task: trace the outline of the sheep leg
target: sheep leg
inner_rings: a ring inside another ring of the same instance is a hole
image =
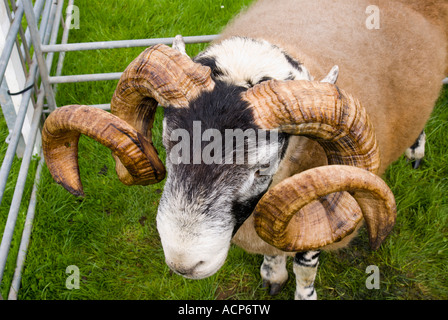
[[[273,256],[265,255],[263,263],[260,270],[261,276],[263,280],[262,288],[269,288],[269,295],[275,295],[279,293],[288,279],[288,273],[286,269],[286,265],[287,255],[281,255]]]
[[[419,136],[416,141],[411,147],[406,150],[405,155],[408,160],[408,161],[412,161],[414,170],[418,168],[425,154],[425,150],[426,136],[424,131],[422,131],[422,132]]]
[[[314,282],[318,267],[320,251],[308,251],[306,252],[300,252],[295,255],[293,266],[293,270],[296,277],[296,283],[295,300],[317,300],[317,295],[314,288]]]

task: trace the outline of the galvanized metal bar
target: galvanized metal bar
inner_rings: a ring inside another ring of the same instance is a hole
[[[69,33],[70,27],[70,23],[72,18],[71,11],[69,12],[71,13],[67,13],[65,23],[63,23],[63,31],[62,35],[61,44],[67,44],[68,40]],[[65,57],[65,52],[60,52],[59,54],[56,71],[56,76],[60,76],[62,74],[62,70],[63,64]],[[74,0],[69,0],[68,5],[68,7],[73,6],[74,2]],[[53,89],[56,96],[57,88],[57,84],[53,84]]]
[[[26,31],[24,31],[22,26],[20,26],[19,30],[19,34],[22,41],[21,45],[18,44],[17,47],[20,48],[20,51],[23,56],[25,56],[26,63],[29,65],[31,64],[31,60],[32,60],[29,46],[28,45],[28,41],[26,41]],[[35,16],[40,16],[40,12],[39,15],[36,14],[36,9],[37,3],[36,4],[34,8],[35,12]],[[17,6],[17,4],[13,4],[13,9],[16,10]],[[37,2],[43,2],[42,1],[42,0],[38,0]],[[37,86],[36,85],[35,90],[37,90]],[[12,0],[11,3],[15,2]],[[7,1],[9,0],[4,0]]]
[[[34,9],[34,14],[36,18],[36,20],[40,20],[39,19],[42,14],[43,8],[44,8],[45,0],[38,0],[35,2]],[[30,35],[30,31],[28,26],[25,31],[25,37],[23,42],[27,42],[26,43],[29,51]],[[22,45],[21,49],[24,53],[25,49]]]
[[[0,103],[5,120],[10,134],[5,141],[5,142],[9,144],[12,130],[16,121],[17,116],[15,110],[13,101],[10,95],[8,94],[9,88],[7,84],[6,79],[4,79],[1,84],[0,89]],[[25,143],[22,135],[19,136],[19,143],[16,152],[19,158],[23,157],[23,153],[25,148]]]
[[[120,48],[141,47],[147,47],[152,46],[158,44],[162,44],[171,45],[174,40],[174,36],[169,38],[140,39],[134,40],[129,40],[107,41],[97,42],[75,43],[66,44],[46,45],[42,45],[42,52],[59,52],[76,51],[87,50],[110,49]],[[218,35],[206,35],[202,36],[188,36],[184,37],[185,44],[204,43],[210,42],[218,38]]]
[[[43,113],[44,97],[45,93],[43,89],[44,84],[42,83],[32,121],[29,135],[21,165],[18,176],[16,185],[2,239],[0,246],[0,284],[2,279],[17,219],[23,195],[25,185],[28,174],[35,143],[38,134],[40,122]],[[20,286],[21,271],[25,257],[31,231],[31,226],[25,225],[20,246],[19,253],[17,260],[17,264],[12,285],[11,298],[18,292],[14,289]],[[46,32],[51,28],[41,26],[40,33],[45,33],[44,40],[46,42],[55,43],[58,35],[57,29],[51,29],[51,36],[50,40],[50,32]],[[33,184],[33,191],[27,215],[27,222],[32,221],[34,214],[36,200],[35,195],[35,191],[37,183]],[[47,65],[51,66],[54,55],[48,54],[45,62]],[[39,179],[42,163],[42,159],[36,174],[36,179]],[[49,18],[45,23],[52,21],[59,25],[60,15],[57,20]],[[58,9],[62,13],[62,4],[59,4]],[[58,15],[57,11],[52,12],[57,17]]]
[[[122,74],[122,72],[118,72],[116,73],[110,73],[88,74],[77,75],[61,76],[51,76],[50,78],[50,82],[51,84],[62,83],[71,83],[82,82],[97,81],[116,80],[120,78]]]
[[[41,153],[40,160],[37,167],[33,186],[23,231],[18,254],[17,258],[16,267],[8,296],[8,300],[17,300],[18,292],[20,288],[21,276],[25,261],[26,257],[33,225],[34,218],[37,201],[37,187],[39,183],[41,175],[42,168],[44,163],[44,159]]]
[[[27,78],[29,71],[29,66],[31,65],[32,59],[29,45],[29,29],[24,32],[22,25],[19,29],[20,40],[21,38],[22,42],[20,45],[17,37],[16,39],[16,43],[18,50],[21,55],[25,57],[26,66],[22,61],[24,74]],[[43,5],[43,0],[37,0],[34,8],[35,16],[40,17],[42,11]],[[11,0],[11,4],[14,11],[19,7],[20,0],[16,1],[18,2],[16,4],[14,0]],[[35,83],[34,89],[36,93],[38,89],[37,83]],[[34,108],[34,100],[32,96],[32,102]],[[28,31],[28,36],[26,32],[26,31]],[[7,1],[9,0],[4,0]],[[27,40],[28,37],[28,42]]]
[[[30,132],[18,176],[17,181],[10,208],[6,224],[4,230],[0,247],[0,283],[1,283],[3,276],[10,247],[19,211],[23,195],[23,193],[33,152],[36,137],[42,115],[43,107],[44,91],[41,91],[38,97],[37,105],[34,111]]]
[[[28,107],[29,101],[34,90],[32,89],[22,94],[22,98],[13,130],[10,136],[10,141],[0,169],[0,204],[1,204],[5,189],[7,180],[17,148]],[[33,56],[33,60],[30,66],[30,71],[25,84],[25,88],[34,83],[34,80],[37,72],[36,53]],[[39,31],[42,38],[45,33],[46,25],[50,11],[51,0],[47,2],[47,3],[42,20],[42,25]]]
[[[443,84],[448,84],[448,77],[443,80]]]
[[[19,29],[21,25],[21,21],[24,13],[24,9],[22,5],[16,11],[13,23],[11,24],[7,35],[2,53],[0,57],[0,84],[3,80],[8,63]]]
[[[110,103],[107,103],[103,104],[92,104],[87,106],[89,106],[101,109],[108,111],[110,111]],[[45,110],[45,106],[44,104],[44,109],[43,114],[49,114],[50,112],[49,110]]]
[[[10,135],[10,141],[4,158],[0,170],[0,204],[1,204],[4,192],[6,187],[6,183],[12,164],[17,148],[19,140],[21,136],[21,132],[27,111],[30,98],[34,88],[25,92],[22,96],[21,104],[17,113],[16,121],[12,132]],[[34,77],[36,73],[37,66],[36,63],[32,63],[30,73],[27,79],[25,86],[27,87],[34,83]]]
[[[54,19],[52,25],[50,39],[50,44],[54,44],[57,42],[57,38],[59,30],[62,14],[63,4],[64,6],[64,0],[58,0],[55,8],[55,12]],[[50,73],[54,54],[54,52],[51,52],[47,54],[46,61],[47,68]]]
[[[111,106],[110,108],[110,103],[108,104],[95,104],[90,106],[105,110],[110,110]]]
[[[36,19],[34,15],[33,9],[31,1],[23,1],[23,5],[31,36],[31,41],[33,45],[37,62],[39,67],[39,71],[43,85],[44,85],[45,95],[50,109],[53,110],[56,108],[56,103],[52,87],[49,81],[49,72],[45,62],[41,46],[42,46],[42,38],[39,32]]]
[[[26,56],[21,50],[18,50],[18,55],[22,65],[22,69],[23,69],[25,74],[27,73],[26,66],[26,58],[30,55]],[[6,12],[10,22],[11,24],[13,21],[13,14],[10,9],[9,6],[8,0],[4,0],[4,7],[5,7],[7,12]],[[13,12],[17,10],[17,8],[16,4],[14,0],[10,0],[11,6]],[[17,37],[16,38],[15,42],[17,48],[20,48],[20,43]],[[24,36],[23,33],[23,29],[20,25],[19,30],[19,32],[22,38]],[[27,61],[30,62],[30,60]]]
[[[48,43],[52,33],[52,28],[54,24],[58,1],[51,1],[50,12],[49,17],[48,15],[48,20],[45,26],[45,31],[44,35],[41,39],[41,41],[40,46],[44,43]],[[45,59],[45,55],[43,55],[43,59]],[[37,24],[37,29],[39,29],[39,27]],[[38,23],[38,21],[36,18],[36,22]],[[46,0],[49,1],[51,0]]]
[[[160,43],[167,44],[172,44],[174,38],[160,38],[158,39],[128,40],[118,41],[99,42],[85,43],[93,46],[92,48],[102,49],[119,48],[139,46],[148,46]],[[109,73],[87,74],[80,75],[58,76],[50,76],[50,83],[54,84],[61,83],[73,83],[80,82],[97,81],[118,80],[123,72],[117,72],[115,73]],[[184,39],[186,43],[193,43],[204,42],[208,42],[217,37],[215,36],[199,36],[197,37],[185,37]],[[80,45],[78,44],[67,44],[67,46],[76,45]],[[45,47],[51,47],[49,45]]]
[[[68,40],[69,33],[70,27],[70,23],[72,18],[71,13],[69,15],[68,13],[65,21],[64,28],[61,41],[61,45],[63,45],[67,44]],[[61,75],[62,71],[63,63],[65,56],[65,52],[60,52],[60,53],[57,65],[56,76],[57,76]],[[74,2],[74,0],[69,0],[68,5],[68,7],[73,6]]]
[[[42,44],[47,44],[50,40],[50,35],[52,33],[47,30],[51,30],[50,21],[53,21],[50,18],[52,11],[53,6],[55,5],[52,0],[46,0],[46,1],[39,30],[39,35],[42,40],[43,40]],[[33,56],[34,59],[34,56],[36,53]]]

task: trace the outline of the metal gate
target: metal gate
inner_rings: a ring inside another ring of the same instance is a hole
[[[17,294],[20,287],[21,276],[32,228],[36,205],[36,193],[43,163],[40,133],[43,116],[56,108],[55,93],[58,83],[68,83],[89,81],[116,80],[120,78],[122,72],[61,76],[65,52],[73,51],[138,47],[148,47],[160,43],[171,45],[174,38],[147,39],[78,43],[68,43],[69,30],[76,26],[76,8],[73,0],[68,0],[65,21],[63,17],[64,0],[36,0],[33,7],[32,0],[0,0],[0,47],[1,51],[0,62],[0,105],[9,130],[9,135],[7,139],[8,147],[3,159],[0,170],[0,206],[2,203],[8,179],[12,179],[11,167],[15,157],[21,158],[20,170],[16,177],[15,189],[9,206],[9,212],[5,224],[0,226],[0,233],[3,232],[0,248],[0,286],[4,275],[7,259],[16,259],[16,265],[11,286],[9,292],[8,299],[17,299]],[[184,38],[186,44],[210,42],[218,36],[211,36],[193,36]],[[23,203],[28,204],[24,225],[16,224],[20,208]],[[23,198],[26,179],[35,179],[29,198]],[[21,238],[19,252],[11,252],[10,247],[14,235]],[[40,157],[34,177],[29,177],[32,160],[35,155]],[[54,62],[55,53],[59,53],[55,75],[50,75]],[[110,109],[110,103],[93,105],[106,110]],[[62,37],[57,44],[59,29],[63,28]]]

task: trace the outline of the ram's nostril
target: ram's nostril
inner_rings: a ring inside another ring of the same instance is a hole
[[[189,274],[190,270],[179,269],[175,269],[175,272],[179,274],[184,276],[185,275]]]
[[[198,262],[192,267],[185,266],[181,264],[174,265],[169,263],[168,264],[172,270],[179,274],[183,276],[189,277],[194,276],[195,271],[197,271],[197,268],[205,263],[205,261],[202,261],[202,260]]]

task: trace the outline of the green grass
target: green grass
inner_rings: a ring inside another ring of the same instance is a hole
[[[165,263],[162,249],[155,225],[155,218],[163,182],[147,187],[122,185],[115,174],[114,162],[108,149],[88,138],[81,137],[79,149],[79,163],[86,197],[81,199],[72,196],[53,181],[47,169],[43,169],[34,228],[24,271],[19,299],[293,299],[295,284],[291,261],[289,261],[290,279],[282,292],[277,297],[271,297],[262,289],[259,271],[263,256],[249,255],[239,248],[232,247],[225,265],[214,275],[204,280],[187,280],[171,272]],[[448,156],[446,152],[448,144],[448,88],[445,87],[426,128],[428,139],[426,159],[418,170],[413,170],[403,157],[391,166],[384,177],[394,192],[398,206],[397,223],[392,233],[378,251],[372,252],[369,248],[365,229],[350,247],[337,252],[322,253],[315,285],[319,299],[448,299],[448,284],[446,280],[448,255]],[[80,30],[70,30],[70,42],[79,42],[164,37],[215,34],[243,7],[249,4],[252,0],[192,1],[170,0],[150,1],[83,1],[75,1],[80,10]],[[67,52],[63,74],[72,74],[122,71],[144,48]],[[117,81],[101,82],[58,85],[57,105],[109,103]],[[378,265],[381,275],[380,290],[368,290],[365,285],[368,274],[364,272],[369,265]],[[80,289],[66,289],[66,268],[71,265],[79,266],[80,273]],[[164,160],[165,154],[161,141],[161,126],[162,110],[158,110],[154,132],[155,145]],[[186,46],[188,52],[192,57],[206,46],[202,44]],[[0,219],[5,219],[7,200],[2,203]],[[6,284],[14,266],[12,262],[8,264]],[[12,170],[16,170],[21,162],[17,159]],[[6,132],[4,123],[0,123],[1,132]],[[7,285],[2,288],[2,294],[6,297]],[[10,191],[4,198],[12,197]]]

